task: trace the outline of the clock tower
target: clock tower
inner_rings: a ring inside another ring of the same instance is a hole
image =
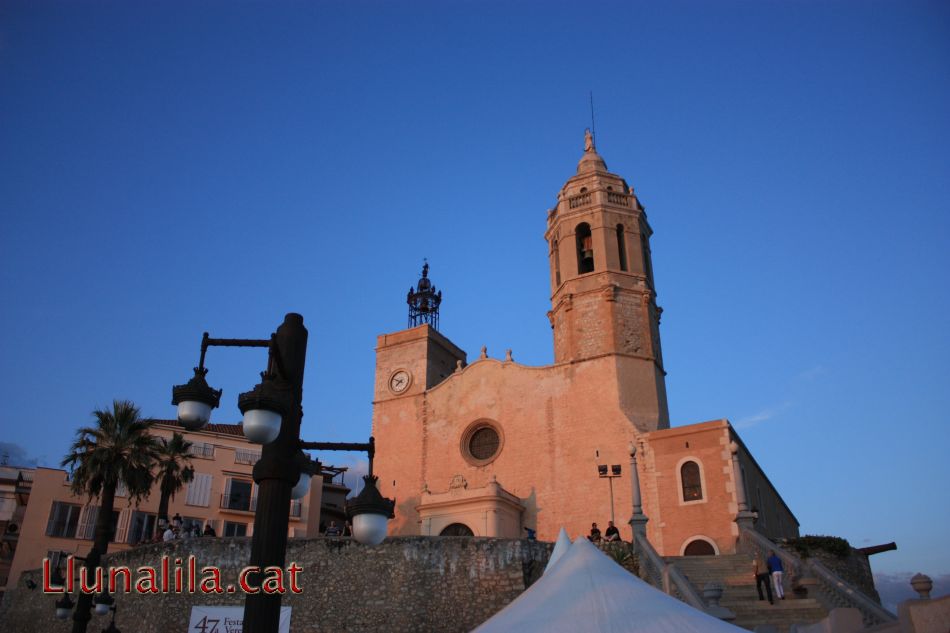
[[[659,329],[661,309],[657,304],[650,249],[651,230],[644,207],[623,178],[608,171],[605,161],[597,152],[590,130],[585,134],[585,150],[575,173],[558,192],[558,205],[549,211],[545,235],[549,248],[552,308],[548,315],[554,333],[555,363],[595,363],[616,378],[621,408],[641,432],[669,427],[669,421]]]
[[[417,285],[410,288],[407,297],[409,312],[408,329],[378,337],[375,395],[374,401],[382,401],[420,394],[441,382],[466,362],[466,354],[438,332],[438,320],[442,294],[428,277],[429,264],[425,262]]]

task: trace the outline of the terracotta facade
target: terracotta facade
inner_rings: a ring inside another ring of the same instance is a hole
[[[662,555],[681,555],[692,542],[690,553],[732,553],[735,549],[740,498],[760,515],[755,527],[771,536],[797,536],[798,522],[726,420],[670,428],[659,328],[662,309],[657,305],[649,243],[652,232],[642,205],[624,179],[608,172],[590,137],[577,171],[558,193],[558,205],[548,212],[546,229],[550,274],[554,365],[534,367],[487,357],[485,350],[470,364],[466,353],[428,324],[381,336],[377,340],[373,432],[377,442],[381,493],[398,501],[391,535],[437,535],[443,530],[469,530],[473,535],[519,538],[526,528],[535,529],[539,539],[553,540],[562,525],[572,537],[586,535],[593,521],[604,527],[611,518],[622,528],[632,514],[631,446],[636,447],[639,479],[649,538]]]

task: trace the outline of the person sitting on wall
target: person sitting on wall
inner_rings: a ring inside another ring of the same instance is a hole
[[[170,525],[165,531],[162,538],[163,542],[169,542],[175,539],[176,535],[173,528]]]
[[[601,532],[598,527],[595,521],[592,525],[588,539],[592,542],[596,543],[600,542],[602,537]]]
[[[216,537],[216,533],[210,522],[205,524],[203,536],[208,537]]]
[[[341,529],[337,525],[335,521],[331,521],[329,526],[326,531],[326,536],[331,537],[329,536],[336,537],[341,535]]]
[[[176,511],[176,513],[172,519],[172,525],[176,528],[181,528],[182,524],[182,517]]]
[[[620,534],[618,528],[616,528],[613,521],[609,521],[608,526],[605,532],[605,541],[609,542],[620,541]]]

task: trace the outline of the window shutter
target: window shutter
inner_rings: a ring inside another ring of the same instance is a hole
[[[195,473],[194,478],[188,485],[186,503],[187,505],[207,507],[210,501],[210,493],[213,475],[202,473]]]
[[[56,524],[57,512],[60,506],[59,502],[53,502],[51,509],[46,531],[46,536],[53,536]]]
[[[86,505],[82,511],[79,520],[79,528],[76,537],[80,539],[93,539],[94,535],[95,525],[99,507],[94,505]]]
[[[127,540],[130,521],[131,509],[127,508],[121,511],[119,518],[114,542],[119,543],[125,543]]]
[[[222,508],[226,507],[226,501],[230,498],[232,479],[231,477],[226,478],[226,482],[224,491],[220,505]]]
[[[50,568],[51,570],[60,568],[64,561],[62,556],[63,552],[59,550],[47,550],[47,557],[50,561]]]
[[[200,505],[206,507],[210,505],[211,493],[213,478],[212,474],[205,474],[202,479],[203,481],[201,491]]]
[[[202,474],[195,473],[192,481],[188,483],[185,501],[186,505],[197,505],[197,495],[198,481]]]

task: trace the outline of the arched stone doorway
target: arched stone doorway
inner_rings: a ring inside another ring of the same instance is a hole
[[[444,528],[440,533],[440,536],[474,536],[473,532],[467,525],[460,523],[452,523]]]
[[[715,556],[716,552],[712,544],[705,540],[701,539],[695,539],[686,545],[683,552],[683,556]]]

